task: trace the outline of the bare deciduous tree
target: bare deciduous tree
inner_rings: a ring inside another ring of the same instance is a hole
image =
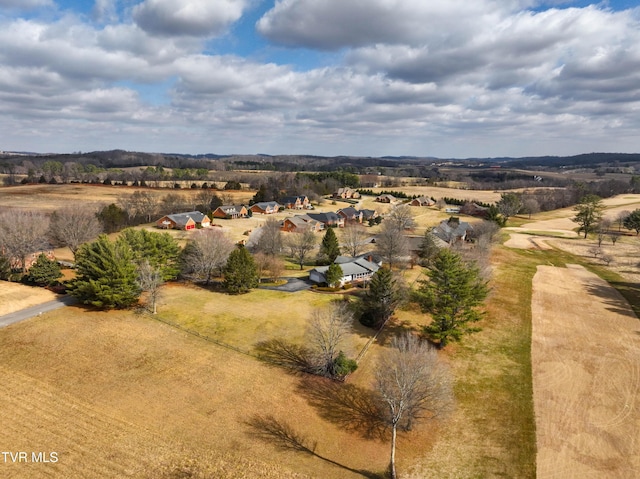
[[[147,222],[152,222],[153,217],[157,215],[159,206],[159,200],[157,196],[147,191],[136,191],[131,195],[131,200],[136,210],[136,215],[144,217]]]
[[[631,212],[627,210],[624,210],[619,212],[616,216],[616,222],[618,226],[618,231],[620,232],[622,228],[623,224],[625,220],[631,213]]]
[[[538,213],[540,210],[540,205],[537,199],[533,197],[524,197],[522,205],[522,211],[527,214],[530,220],[532,214]]]
[[[346,301],[336,301],[329,308],[318,310],[314,310],[308,329],[308,342],[312,356],[312,362],[315,366],[317,374],[329,377],[336,377],[336,360],[339,354],[341,345],[343,344],[345,337],[352,329],[353,318]]]
[[[46,244],[46,235],[49,224],[48,218],[42,213],[35,211],[13,210],[8,210],[0,214],[0,249],[10,261],[19,264],[22,272],[26,272],[26,261],[27,257],[34,253],[39,252]]]
[[[75,258],[78,248],[83,244],[96,238],[103,230],[101,222],[98,219],[95,211],[91,208],[80,204],[58,210],[52,215],[50,224],[49,233],[52,240],[56,243],[69,248]]]
[[[268,255],[261,252],[259,252],[253,255],[254,261],[256,265],[259,281],[263,279],[270,279],[273,281],[277,281],[280,277],[284,269],[284,263],[282,258]]]
[[[392,340],[392,347],[381,359],[376,368],[376,390],[386,407],[385,421],[391,428],[391,446],[389,470],[392,479],[396,479],[395,458],[397,432],[398,428],[410,430],[413,422],[419,419],[428,419],[436,417],[448,411],[452,403],[452,391],[449,371],[439,362],[436,350],[427,343],[420,342],[414,335],[407,333]]]
[[[256,250],[272,256],[278,255],[282,252],[283,244],[283,239],[282,232],[280,228],[280,222],[274,218],[269,218],[262,226],[260,229],[260,235],[256,242],[255,247]]]
[[[401,231],[414,229],[417,226],[413,216],[412,208],[406,204],[400,204],[392,208],[385,220],[386,223],[391,223],[396,228]]]
[[[313,251],[316,247],[317,242],[317,238],[314,232],[310,229],[306,229],[301,232],[289,233],[287,237],[286,243],[291,253],[292,257],[300,267],[301,271],[304,267],[304,261]]]
[[[397,228],[396,224],[385,221],[383,224],[380,232],[376,239],[376,250],[382,258],[391,268],[399,263],[402,259],[407,257],[409,253],[409,246],[408,239],[403,235],[403,231]]]
[[[183,273],[196,279],[203,280],[208,284],[215,275],[220,272],[225,265],[230,254],[234,249],[235,245],[231,239],[229,239],[225,233],[218,229],[202,229],[194,233],[190,241],[185,248],[183,255]]]
[[[157,302],[160,296],[160,288],[164,283],[161,271],[157,268],[152,267],[149,262],[145,260],[139,265],[137,282],[141,290],[147,293],[149,302],[151,305],[151,312],[155,315],[157,312]]]
[[[354,258],[363,252],[366,244],[365,242],[369,235],[366,228],[360,224],[356,223],[348,223],[342,230],[341,234],[343,250]]]

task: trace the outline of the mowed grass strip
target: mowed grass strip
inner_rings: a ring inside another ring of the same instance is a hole
[[[462,343],[451,345],[446,352],[455,380],[456,409],[442,426],[440,435],[431,451],[413,470],[415,477],[445,477],[468,478],[503,477],[535,478],[536,443],[531,368],[531,282],[539,260],[527,251],[523,254],[498,246],[491,257],[494,268],[491,284],[492,290],[486,305],[487,316],[478,324],[483,331],[465,338]]]

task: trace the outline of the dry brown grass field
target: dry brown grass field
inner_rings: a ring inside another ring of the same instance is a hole
[[[638,335],[638,319],[622,296],[603,280],[578,265],[569,265],[564,268],[541,265],[534,279],[533,290],[533,333],[532,352],[538,452],[537,461],[537,477],[541,479],[576,477],[621,478],[636,478],[640,473],[640,457],[637,452],[637,445],[640,440],[640,408],[637,403],[640,386],[640,339]]]
[[[322,380],[295,375],[143,315],[125,311],[95,312],[79,307],[67,307],[0,330],[0,415],[3,424],[0,435],[3,450],[56,451],[61,459],[55,464],[0,464],[0,477],[113,477],[170,478],[301,477],[324,478],[375,477],[384,470],[388,457],[387,438],[365,434]],[[536,249],[521,254],[510,248],[497,247],[492,257],[494,275],[482,331],[441,353],[442,359],[450,364],[455,380],[456,409],[441,421],[424,423],[398,438],[398,469],[404,477],[418,478],[535,477],[535,449],[530,352],[531,336],[531,282],[538,259]],[[194,287],[168,286],[159,306],[159,317],[250,352],[257,341],[277,337],[300,342],[310,310],[326,304],[333,296],[307,292],[292,294],[260,290],[241,296],[229,296]],[[397,315],[344,386],[371,387],[374,364],[392,335],[404,330],[416,331],[429,319],[414,307],[407,307]],[[30,195],[6,193],[14,188],[0,188],[0,205],[46,208],[47,212],[83,196],[78,189],[69,196],[54,185],[42,185]],[[265,442],[260,430],[250,424],[255,415],[272,416],[304,439],[313,452],[278,448],[274,437]],[[576,224],[567,221],[569,211],[540,214],[514,233],[533,235],[540,227],[556,236],[556,230],[569,234]],[[432,208],[416,208],[417,234],[449,215]],[[218,222],[236,238],[267,219],[260,216],[247,220]],[[88,189],[86,201],[112,202],[111,192],[122,188],[79,186]],[[357,325],[348,345],[356,352],[372,333]],[[609,207],[631,209],[640,198],[611,200]],[[632,250],[638,243],[626,236],[616,245]],[[366,196],[358,207],[386,208]],[[420,268],[403,272],[409,283],[421,276]],[[318,210],[333,211],[343,205],[327,202]],[[479,200],[477,191],[460,190]],[[429,188],[419,193],[439,197]],[[459,197],[448,189],[442,196]],[[561,241],[540,235],[543,241]],[[563,222],[540,225],[537,221]]]
[[[3,281],[0,284],[0,316],[7,314],[55,299],[58,295],[42,288],[27,286],[22,284]]]

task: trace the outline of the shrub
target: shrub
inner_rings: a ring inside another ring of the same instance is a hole
[[[357,369],[358,365],[356,361],[352,359],[346,357],[343,351],[340,351],[334,362],[334,369],[336,377],[343,377],[353,372]]]

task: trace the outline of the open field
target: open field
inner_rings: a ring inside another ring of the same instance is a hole
[[[55,293],[39,287],[32,287],[17,283],[2,281],[0,284],[0,316],[7,314],[39,304],[54,300],[57,296]]]
[[[69,307],[0,330],[0,380],[5,388],[0,394],[0,410],[4,426],[0,439],[6,450],[59,450],[60,460],[54,465],[29,465],[29,477],[87,477],[91,476],[164,478],[191,477],[294,477],[335,478],[377,477],[387,465],[387,437],[369,436],[346,414],[337,397],[327,394],[324,380],[303,378],[171,327],[148,316],[125,311],[95,312],[78,307]],[[459,478],[504,477],[533,478],[536,474],[536,451],[531,354],[532,282],[538,264],[564,264],[571,255],[551,248],[594,243],[569,237],[575,227],[569,210],[537,215],[517,233],[523,238],[540,238],[550,249],[530,248],[531,243],[523,242],[524,250],[498,246],[492,254],[492,289],[481,331],[439,353],[450,366],[455,380],[456,409],[448,416],[399,435],[398,468],[406,478],[441,477]],[[243,296],[229,296],[194,287],[168,286],[159,306],[159,317],[250,352],[257,341],[278,337],[300,342],[310,310],[326,304],[333,296],[304,292],[291,294],[259,289]],[[387,347],[390,336],[404,330],[416,331],[429,319],[413,305],[401,310],[344,386],[370,387],[377,356]],[[307,440],[315,452],[284,450],[260,438],[261,432],[249,424],[255,415],[270,415]],[[417,234],[449,215],[432,208],[415,208],[419,225]],[[256,227],[268,217],[260,216],[245,221],[216,221],[239,238],[253,220]],[[357,325],[349,345],[357,351],[372,332]],[[24,477],[23,464],[4,469],[0,463],[0,476]],[[609,207],[632,210],[639,198],[616,199]],[[625,236],[616,246],[632,253],[638,238]],[[359,207],[389,208],[365,196]],[[319,211],[335,210],[347,204],[323,203]],[[410,282],[420,275],[419,267],[404,273]],[[550,231],[563,239],[525,233]],[[45,201],[67,201],[44,195]],[[609,301],[597,296],[589,301]]]
[[[640,457],[637,453],[637,446],[640,440],[640,410],[637,399],[640,388],[640,344],[638,319],[621,296],[603,280],[579,266],[557,267],[539,266],[533,285],[533,323],[532,352],[538,452],[537,463],[537,478],[544,479],[575,477],[598,478],[635,478],[640,474]]]
[[[59,452],[57,465],[0,465],[1,477],[25,477],[25,466],[30,478],[47,477],[51,471],[60,472],[59,477],[165,477],[160,473],[188,463],[204,477],[300,477],[353,478],[384,470],[387,457],[387,442],[362,437],[321,418],[323,412],[310,404],[299,391],[302,386],[299,378],[280,369],[266,366],[253,358],[232,352],[147,318],[127,312],[89,313],[80,309],[68,308],[0,330],[0,357],[3,391],[0,397],[3,425],[0,433],[4,450],[26,450]],[[249,423],[255,415],[272,415],[315,444],[315,455],[281,450],[271,441],[266,443]]]

